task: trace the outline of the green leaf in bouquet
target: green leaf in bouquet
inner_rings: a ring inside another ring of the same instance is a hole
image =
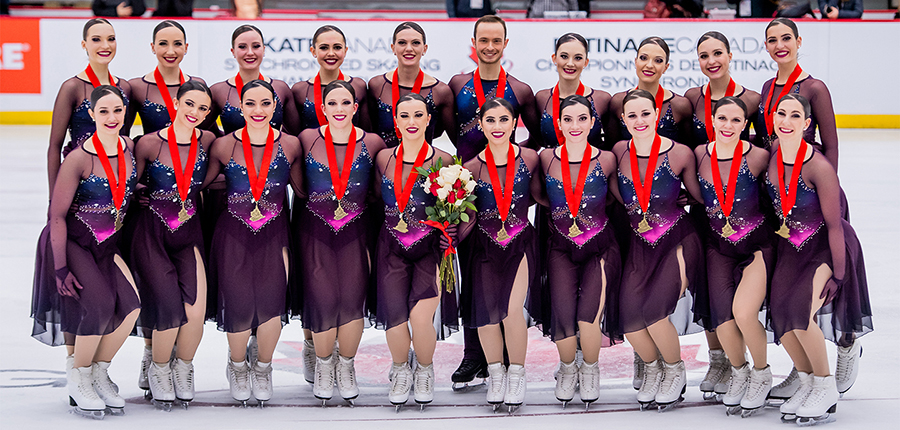
[[[466,213],[460,213],[459,218],[462,222],[468,222],[469,220],[469,215]]]
[[[436,166],[437,164],[437,169],[439,170],[443,167],[442,164],[442,158],[439,157],[438,156]]]
[[[430,216],[429,217],[434,215],[435,213],[435,208],[429,206],[425,208],[426,215]]]
[[[465,201],[463,204],[466,208],[474,211],[478,211],[477,210],[474,204],[470,201]]]
[[[447,210],[441,209],[439,213],[441,217],[447,217],[447,212],[445,211]]]
[[[428,175],[429,177],[429,172],[425,169],[422,167],[416,167],[416,170],[419,175],[427,177]]]
[[[451,222],[455,222],[459,217],[460,213],[458,212],[451,212],[449,218],[448,216],[448,221]]]

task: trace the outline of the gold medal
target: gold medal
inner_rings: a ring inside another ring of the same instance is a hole
[[[787,227],[786,222],[786,218],[785,218],[779,230],[776,231],[776,234],[786,239],[790,238],[790,229]]]
[[[582,234],[584,232],[578,228],[576,220],[573,219],[573,222],[569,229],[569,231],[568,235],[570,238],[574,238]]]
[[[181,209],[178,214],[178,219],[179,223],[182,223],[188,220],[190,217],[186,209],[185,203],[183,200]]]
[[[394,228],[397,231],[401,233],[407,233],[408,231],[408,226],[404,219],[403,218],[402,213],[401,215],[398,222]]]
[[[638,233],[644,233],[651,230],[651,228],[647,220],[647,218],[646,211],[643,216],[643,219],[639,222],[638,229],[637,228]]]
[[[736,232],[732,227],[728,218],[726,216],[726,223],[722,230],[721,235],[723,238],[727,238],[736,233]]]
[[[511,238],[510,237],[505,228],[505,224],[501,223],[501,228],[499,231],[496,236],[497,241],[502,242],[507,240]]]
[[[253,210],[251,211],[250,216],[250,220],[254,222],[263,219],[264,217],[259,209],[258,202],[255,202],[255,206]]]
[[[336,220],[340,220],[347,216],[349,214],[342,208],[341,203],[339,199],[338,204],[336,209],[334,212],[334,219]]]
[[[114,231],[117,231],[121,229],[123,225],[123,223],[120,215],[120,211],[117,209],[115,209],[115,214]]]

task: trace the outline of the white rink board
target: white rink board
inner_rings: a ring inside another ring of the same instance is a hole
[[[504,56],[504,66],[508,72],[532,86],[535,91],[552,86],[557,81],[557,74],[550,60],[556,37],[571,31],[580,33],[590,40],[589,65],[582,78],[586,84],[612,93],[635,87],[636,79],[633,63],[637,46],[646,36],[657,35],[667,40],[672,49],[670,68],[663,78],[663,86],[678,93],[707,82],[697,65],[696,40],[707,30],[719,30],[730,38],[733,50],[732,73],[738,83],[758,91],[766,80],[774,76],[776,67],[763,46],[766,21],[612,21],[508,21],[509,44]],[[836,114],[900,115],[900,79],[896,79],[900,64],[900,25],[892,22],[798,22],[802,43],[799,60],[804,70],[827,83],[832,94]],[[312,35],[319,26],[328,23],[336,25],[346,33],[350,50],[342,70],[346,73],[367,79],[395,68],[396,60],[390,49],[391,37],[396,21],[263,20],[254,22],[264,33],[267,49],[261,73],[292,83],[313,77],[319,67],[308,51]],[[85,55],[80,46],[83,19],[42,19],[40,28],[41,34],[42,93],[33,95],[3,94],[0,98],[0,111],[50,111],[60,83],[86,67]],[[181,66],[184,71],[214,84],[236,74],[236,64],[230,52],[230,34],[242,22],[235,20],[184,20],[190,50]],[[425,71],[446,82],[455,74],[473,70],[475,66],[471,44],[473,23],[469,21],[422,21],[429,47],[421,65]],[[141,76],[153,70],[157,61],[150,51],[151,32],[158,20],[112,20],[117,32],[118,52],[110,71],[122,78]]]

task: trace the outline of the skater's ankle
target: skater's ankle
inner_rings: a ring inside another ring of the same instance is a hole
[[[770,367],[768,363],[766,363],[763,367],[759,367],[756,365],[754,365],[754,369],[758,371],[763,371],[769,368]]]
[[[262,368],[260,369],[265,369],[271,366],[271,362],[267,362],[257,361],[257,367]]]

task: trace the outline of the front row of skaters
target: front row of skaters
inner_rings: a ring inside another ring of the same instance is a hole
[[[449,154],[431,146],[424,136],[432,112],[417,93],[399,97],[395,111],[402,142],[388,150],[380,137],[353,126],[355,88],[339,80],[323,90],[324,125],[292,137],[270,127],[276,98],[270,84],[256,79],[242,86],[241,104],[246,126],[213,142],[213,135],[195,128],[209,114],[210,92],[200,81],[188,81],[178,90],[174,125],[144,137],[135,151],[128,137],[118,137],[126,109],[120,90],[100,85],[90,97],[97,133],[62,163],[50,210],[50,221],[39,242],[34,298],[35,333],[46,343],[70,345],[69,392],[75,410],[101,418],[105,410],[121,411],[125,404],[105,370],[134,325],[153,334],[150,388],[157,403],[190,402],[194,396],[192,360],[208,315],[229,337],[227,373],[233,398],[244,403],[252,396],[262,404],[273,396],[271,357],[288,314],[299,316],[314,335],[317,359],[312,393],[321,400],[331,399],[335,387],[348,402],[359,396],[353,363],[368,314],[385,331],[392,359],[389,401],[395,405],[432,402],[434,389],[433,357],[437,338],[458,326],[456,297],[437,287],[438,254],[449,245],[436,230],[421,223],[435,198],[422,187],[415,168],[453,162]],[[517,117],[505,99],[489,99],[479,111],[478,125],[487,138],[488,147],[465,165],[477,183],[476,211],[450,235],[463,244],[461,316],[466,327],[477,328],[489,366],[488,403],[515,408],[525,401],[526,310],[556,342],[560,357],[555,395],[564,404],[574,399],[577,386],[585,404],[599,399],[599,351],[604,338],[630,341],[643,365],[637,401],[666,410],[681,402],[687,381],[677,336],[691,331],[692,321],[717,332],[734,369],[724,401],[731,412],[760,410],[773,384],[766,358],[766,328],[785,346],[797,369],[797,391],[788,395],[781,412],[807,423],[830,419],[838,396],[825,351],[825,338],[868,332],[870,314],[862,255],[853,230],[840,216],[839,184],[830,163],[801,137],[809,122],[809,104],[802,96],[785,95],[779,103],[773,121],[779,141],[770,154],[740,139],[748,109],[740,98],[723,97],[713,109],[715,140],[694,150],[656,134],[658,112],[653,95],[638,89],[625,96],[622,119],[632,137],[603,152],[587,143],[594,121],[589,100],[575,94],[562,100],[558,123],[566,144],[540,152],[510,143]],[[227,206],[215,224],[210,252],[204,249],[198,193],[223,173]],[[549,207],[549,255],[542,264],[527,211],[534,202]],[[302,199],[292,259],[287,185]],[[127,266],[115,242],[128,208],[131,239]],[[708,221],[701,226],[685,210],[682,189],[706,211]],[[374,250],[367,239],[370,224],[383,216]],[[542,292],[535,282],[543,269],[548,273],[549,291]],[[145,177],[138,204],[128,206],[140,177]],[[616,241],[615,229],[629,230],[627,245]],[[612,195],[625,211],[607,210]],[[373,271],[376,295],[367,288]],[[384,213],[371,205],[380,196]],[[575,361],[579,342],[584,361]]]

